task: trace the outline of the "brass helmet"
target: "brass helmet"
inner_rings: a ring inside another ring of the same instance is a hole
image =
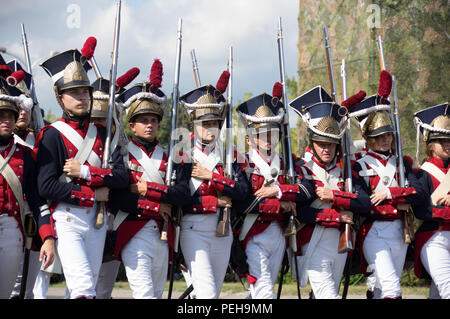
[[[92,83],[93,91],[93,101],[91,113],[91,118],[106,118],[108,114],[109,102],[109,97],[110,81],[106,79],[102,78],[98,78]],[[116,98],[121,95],[125,91],[125,87],[130,83],[136,78],[140,71],[138,68],[132,68],[123,75],[117,78],[115,85],[115,90]]]
[[[209,120],[217,120],[221,123],[224,117],[224,108],[226,101],[223,95],[228,85],[230,74],[228,71],[224,71],[221,75],[215,87],[211,85],[205,85],[189,92],[180,97],[180,102],[186,109],[190,117],[191,123]]]
[[[150,82],[139,83],[124,91],[119,97],[122,108],[127,110],[127,118],[128,122],[132,122],[133,118],[140,114],[153,114],[157,116],[161,122],[165,112],[167,99],[164,93],[160,90],[163,72],[161,61],[156,58],[151,69],[150,78]]]
[[[258,95],[240,104],[237,108],[239,118],[250,134],[266,132],[275,129],[279,130],[285,114],[284,110],[284,106],[280,99],[282,95],[282,88],[281,83],[276,82],[272,92],[273,96],[265,93]]]
[[[11,110],[14,114],[17,121],[19,115],[20,109],[31,110],[33,106],[33,100],[25,95],[24,95],[22,91],[17,88],[13,86],[8,85],[7,81],[2,77],[0,77],[0,110]]]
[[[442,104],[436,105],[415,113],[414,116],[414,122],[417,128],[423,134],[423,139],[427,144],[436,139],[450,139],[450,110],[449,103],[447,102]]]
[[[62,103],[59,97],[63,90],[79,87],[88,87],[92,93],[92,88],[88,77],[87,72],[92,68],[88,62],[87,58],[76,49],[71,49],[53,56],[42,63],[40,65],[52,79],[54,86],[54,90],[57,100],[61,107],[63,107]]]
[[[390,103],[387,99],[390,94],[392,87],[392,76],[384,69],[380,74],[380,80],[377,94],[364,99],[354,107],[352,109],[348,117],[353,117],[357,119],[361,129],[361,133],[364,139],[371,137],[375,137],[388,132],[394,133],[395,129],[390,114],[391,107]]]
[[[308,133],[309,141],[328,142],[326,143],[340,144],[340,140],[344,132],[344,125],[340,123],[342,119],[346,114],[346,108],[339,105],[333,102],[331,97],[321,86],[317,86],[301,95],[295,99],[289,104],[300,116],[305,123],[308,129]]]

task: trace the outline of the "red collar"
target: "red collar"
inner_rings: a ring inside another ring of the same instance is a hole
[[[13,145],[15,141],[14,142],[14,137],[12,137],[9,143],[5,149],[0,152],[3,157],[5,158],[9,152],[10,152]]]
[[[81,124],[81,126],[79,121],[75,121],[63,118],[62,118],[59,120],[66,123],[74,129],[82,131],[87,131],[89,126],[88,123],[89,122],[88,119],[85,119]]]
[[[437,157],[433,157],[426,161],[433,164],[443,171],[446,172],[447,172],[450,167],[450,160],[449,163],[445,168],[443,160]]]

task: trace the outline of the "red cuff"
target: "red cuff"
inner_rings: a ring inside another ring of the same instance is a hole
[[[324,208],[320,213],[316,214],[316,218],[315,221],[325,227],[329,227],[338,228],[340,225],[340,213],[334,209],[332,208]]]
[[[282,194],[280,200],[285,201],[295,201],[296,197],[297,194],[300,193],[300,188],[298,185],[280,184],[278,185],[277,185],[280,189]]]
[[[79,199],[79,201],[78,205],[82,207],[91,207],[94,205],[95,199],[95,190],[90,187],[86,186],[81,186],[81,190],[79,191],[72,191],[71,194],[71,198],[74,199]]]
[[[389,187],[389,190],[391,194],[392,200],[400,200],[403,204],[404,200],[404,197],[412,194],[416,194],[416,189],[415,191],[414,187],[403,188],[399,187]],[[399,203],[401,202],[396,202]]]
[[[86,166],[88,166],[91,177],[91,179],[89,183],[88,181],[88,185],[95,187],[102,186],[103,184],[104,177],[108,175],[112,177],[112,170],[110,169],[104,169],[97,167],[89,165]]]
[[[152,218],[156,219],[156,218],[160,217],[159,212],[160,205],[159,203],[148,200],[138,200],[137,209],[138,209],[142,210],[142,215],[138,215],[138,217]]]
[[[401,217],[401,211],[397,210],[396,206],[390,205],[380,205],[378,206],[372,206],[370,213],[372,215],[375,217],[381,217],[381,219],[397,219]]]
[[[432,210],[432,217],[435,218],[439,218],[444,220],[445,221],[449,221],[450,219],[450,207],[440,208],[433,207]]]
[[[272,198],[266,198],[263,202],[259,204],[259,211],[260,213],[273,214],[278,214],[280,211],[280,202],[278,199]]]
[[[234,188],[235,186],[235,182],[219,174],[213,172],[212,175],[211,183],[214,188],[215,188],[217,192],[222,192],[225,186],[226,186]]]
[[[56,233],[53,226],[50,224],[43,224],[39,229],[39,234],[43,243],[45,240],[45,238],[50,237],[56,238]]]
[[[196,204],[192,205],[192,209],[194,213],[212,214],[217,212],[217,204],[218,202],[217,197],[210,195],[206,195],[208,196],[202,196],[201,199],[201,204]]]
[[[353,199],[357,198],[357,195],[352,193],[345,192],[336,190],[333,190],[333,196],[332,207],[338,209],[343,209],[347,210],[351,208],[350,207],[351,199]]]

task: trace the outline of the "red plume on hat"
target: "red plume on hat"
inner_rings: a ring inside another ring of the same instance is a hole
[[[151,86],[151,92],[155,92],[162,86],[161,82],[162,84],[163,67],[161,62],[159,59],[155,59],[152,65],[150,73],[150,78],[149,78]]]
[[[81,54],[87,58],[89,60],[93,57],[94,53],[97,43],[97,39],[94,37],[89,37],[85,42],[83,47],[81,50]]]
[[[227,71],[223,71],[216,85],[216,90],[220,92],[220,93],[224,93],[226,91],[229,81],[230,76],[230,72],[226,70]]]
[[[362,90],[357,93],[343,101],[341,104],[341,105],[345,107],[350,111],[364,99],[366,95],[366,92]]]
[[[6,78],[8,76],[12,74],[12,71],[10,67],[9,66],[5,64],[6,65],[0,65],[0,76],[2,76]]]
[[[273,87],[272,94],[272,96],[278,98],[280,100],[282,98],[283,90],[283,86],[280,82],[276,82]]]
[[[140,69],[136,67],[129,69],[125,74],[124,74],[118,78],[117,77],[116,83],[115,83],[118,87],[123,88],[133,81],[139,74],[140,73]]]
[[[391,74],[387,71],[386,70],[382,70],[380,74],[380,78],[378,90],[378,95],[384,98],[385,100],[390,95],[392,87],[392,78]]]
[[[18,70],[7,77],[7,81],[10,86],[15,86],[21,82],[25,77],[25,75],[24,71],[20,70]]]

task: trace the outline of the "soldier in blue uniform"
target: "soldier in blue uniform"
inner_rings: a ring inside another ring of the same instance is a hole
[[[99,202],[108,202],[109,189],[126,187],[128,183],[128,175],[118,146],[112,154],[111,166],[102,170],[101,165],[106,136],[105,128],[91,123],[89,119],[92,102],[92,89],[86,72],[90,67],[85,57],[75,48],[61,53],[40,64],[52,79],[56,98],[63,111],[62,118],[54,123],[43,128],[37,138],[38,189],[40,194],[53,202],[50,207],[58,238],[56,245],[63,269],[70,298],[94,298],[96,283],[102,259],[106,230],[106,225],[95,228],[97,206]]]
[[[165,185],[168,155],[160,145],[157,136],[166,106],[166,95],[160,90],[162,77],[162,63],[156,59],[152,67],[149,82],[143,82],[134,85],[120,95],[121,105],[127,112],[127,120],[133,135],[126,146],[127,153],[124,157],[129,171],[130,184],[128,189],[114,192],[111,202],[113,210],[117,216],[114,222],[114,230],[117,230],[115,244],[115,258],[123,262],[128,280],[135,299],[154,299],[162,297],[168,273],[169,250],[173,242],[170,226],[168,238],[162,238],[163,223],[168,221],[173,208],[188,201],[188,181],[189,171],[181,165],[175,165],[175,185]]]
[[[422,132],[426,146],[426,156],[417,175],[427,200],[413,207],[413,212],[417,218],[423,221],[415,234],[414,257],[414,265],[415,273],[418,278],[431,278],[441,299],[450,299],[450,177],[450,108],[448,103],[443,103],[417,112],[414,119],[418,129]]]

